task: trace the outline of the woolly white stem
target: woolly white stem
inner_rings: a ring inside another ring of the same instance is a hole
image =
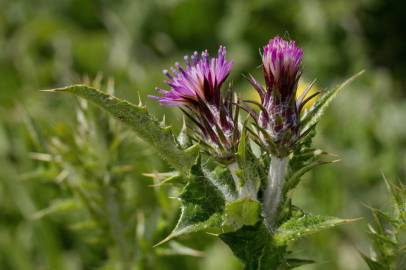
[[[253,185],[252,181],[247,181],[246,180],[244,184],[241,183],[241,179],[239,178],[237,174],[238,166],[237,162],[234,162],[230,164],[229,163],[228,167],[234,181],[235,186],[238,193],[238,197],[241,198],[250,198],[256,200],[256,193],[255,188]]]
[[[275,157],[277,156],[272,156],[269,170],[267,187],[265,191],[264,198],[264,216],[268,224],[271,228],[274,225],[278,209],[280,205],[282,198],[282,192],[287,165],[288,157],[281,158]]]

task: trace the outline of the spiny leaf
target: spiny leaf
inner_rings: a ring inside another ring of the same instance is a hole
[[[379,263],[375,261],[374,261],[364,254],[360,252],[360,254],[368,266],[370,270],[387,270],[387,268]]]
[[[341,89],[342,89],[353,81],[358,77],[364,73],[364,71],[361,71],[334,88],[323,93],[312,107],[303,117],[301,121],[302,130],[306,130],[318,122],[320,118],[323,114],[325,110]]]
[[[284,193],[285,193],[297,186],[300,180],[300,177],[304,175],[304,174],[312,169],[321,165],[329,164],[332,163],[337,162],[340,160],[326,161],[320,160],[316,160],[316,161],[309,163],[311,164],[306,165],[291,175],[287,177],[286,183],[284,187]]]
[[[222,194],[227,202],[234,201],[237,197],[237,195],[233,179],[227,167],[217,165],[215,168],[206,167],[202,168],[203,172],[205,176]]]
[[[385,223],[392,224],[390,225],[394,225],[398,222],[397,219],[389,215],[378,209],[371,207],[367,206],[371,212],[374,218],[375,222],[377,226],[376,226],[379,233],[384,233],[385,231]]]
[[[131,126],[138,136],[150,145],[172,166],[178,170],[184,172],[192,166],[194,161],[193,155],[194,153],[187,154],[178,148],[175,142],[175,138],[171,132],[169,127],[162,127],[160,122],[155,119],[149,114],[144,106],[138,106],[104,93],[94,88],[84,85],[75,85],[66,87],[44,91],[57,92],[67,92],[84,98],[92,102],[101,107],[123,122]]]
[[[398,184],[400,185],[396,185],[391,182],[387,179],[383,173],[382,174],[383,178],[385,182],[386,186],[390,193],[395,203],[396,213],[397,217],[403,220],[406,224],[406,186],[405,186],[401,183]]]
[[[272,238],[272,235],[262,222],[260,222],[254,226],[245,226],[235,232],[221,234],[220,237],[231,249],[244,265],[244,270],[259,270],[282,269],[285,269],[280,266],[287,266],[284,257],[286,253],[286,245],[276,245]]]
[[[325,229],[331,228],[341,224],[344,224],[356,221],[356,219],[342,219],[334,217],[323,216],[308,214],[304,214],[301,216],[293,217],[281,225],[278,229],[275,234],[275,241],[279,244],[286,244],[290,242]]]
[[[182,205],[181,208],[181,215],[176,226],[169,236],[159,243],[157,245],[161,244],[175,237],[188,233],[196,232],[212,228],[219,228],[222,223],[222,215],[225,203],[224,198],[219,190],[204,176],[199,159],[197,163],[192,167],[189,181],[180,196]]]
[[[406,194],[403,186],[391,183],[383,176],[388,189],[392,196],[393,200],[394,210],[392,214],[388,214],[378,209],[369,207],[374,218],[374,226],[368,224],[369,232],[373,245],[375,255],[374,258],[370,258],[361,253],[361,255],[370,268],[371,270],[380,269],[405,269],[406,260],[403,240],[402,235],[402,230],[406,229],[404,218],[402,218],[402,207],[404,209],[403,205],[406,200]]]
[[[331,155],[319,149],[314,149],[310,147],[311,141],[311,137],[308,138],[309,141],[303,141],[298,145],[296,146],[292,156],[289,161],[288,172],[286,178],[286,182],[284,188],[284,194],[298,185],[302,177],[305,173],[318,166],[335,162],[339,161],[337,160],[330,161],[326,160],[322,160],[321,157],[324,156]]]
[[[202,210],[195,211],[192,206],[183,206],[181,215],[177,224],[174,230],[164,239],[154,246],[158,246],[172,239],[182,235],[191,233],[213,229],[218,231],[222,224],[223,219],[221,213],[215,213],[210,216],[206,219],[200,221],[195,218],[199,215],[196,213]]]
[[[397,243],[392,240],[394,239],[391,239],[391,235],[387,234],[383,234],[377,233],[377,232],[370,229],[369,234],[374,237],[374,241],[376,245],[377,245],[383,250],[395,249],[397,247]]]
[[[175,171],[171,172],[167,172],[161,173],[157,172],[147,173],[143,173],[144,176],[152,178],[154,180],[154,184],[153,184],[149,186],[158,187],[167,184],[184,184],[185,182],[185,178],[181,175],[180,175],[178,171]]]

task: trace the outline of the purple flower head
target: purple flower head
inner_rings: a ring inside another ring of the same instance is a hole
[[[303,53],[302,49],[298,48],[294,41],[286,41],[279,37],[275,37],[263,48],[262,57],[262,63],[265,82],[265,88],[251,76],[248,79],[253,86],[257,91],[261,99],[261,103],[257,104],[261,109],[259,113],[256,113],[251,110],[251,114],[254,118],[259,132],[259,140],[267,146],[274,155],[281,156],[287,156],[292,149],[292,145],[299,139],[300,133],[299,127],[300,117],[301,101],[297,102],[296,97],[297,84],[301,74],[301,64]]]
[[[301,64],[303,53],[302,49],[296,47],[295,41],[286,41],[279,37],[275,37],[269,41],[269,42],[263,49],[262,59],[265,81],[268,89],[276,88],[283,95],[289,96],[291,92],[296,90],[296,86],[301,73]]]
[[[191,57],[184,56],[186,66],[184,68],[178,63],[175,64],[175,68],[171,68],[172,74],[165,70],[164,73],[169,79],[166,83],[171,90],[157,89],[163,96],[152,96],[151,98],[159,100],[162,105],[171,106],[179,106],[182,110],[192,121],[197,129],[195,132],[197,139],[221,160],[229,160],[233,158],[236,147],[238,143],[240,134],[237,121],[238,117],[238,110],[234,110],[233,94],[231,89],[224,98],[221,94],[221,87],[229,75],[232,67],[232,62],[226,60],[226,47],[220,46],[217,57],[210,58],[207,50],[202,52],[200,56],[196,51]]]
[[[170,79],[166,82],[171,89],[172,90],[168,91],[161,89],[157,89],[164,96],[160,97],[155,97],[164,105],[173,106],[186,105],[194,107],[201,101],[218,106],[220,101],[220,88],[230,73],[232,65],[232,62],[225,59],[226,55],[226,48],[221,46],[218,52],[218,56],[210,59],[207,50],[202,52],[200,56],[196,51],[191,57],[186,56],[184,57],[186,65],[183,69],[179,63],[175,64],[176,68],[171,68],[173,75],[172,75],[166,70],[164,70],[164,74]]]

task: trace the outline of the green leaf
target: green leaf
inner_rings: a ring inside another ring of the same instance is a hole
[[[380,234],[373,230],[371,226],[369,226],[370,230],[369,233],[373,238],[375,245],[378,250],[383,251],[388,255],[390,253],[395,253],[393,252],[397,247],[398,243],[393,240],[393,236],[388,233],[389,234]]]
[[[254,226],[245,226],[235,232],[221,234],[220,237],[231,249],[244,265],[244,270],[260,270],[281,269],[280,266],[287,266],[284,257],[286,253],[286,245],[276,245],[272,238],[272,235],[262,222],[260,222]]]
[[[57,92],[67,92],[81,97],[92,102],[101,107],[118,119],[132,127],[133,129],[140,138],[150,145],[172,166],[183,173],[189,170],[193,164],[195,159],[193,158],[196,154],[196,147],[191,151],[187,152],[180,150],[176,144],[175,139],[169,127],[162,127],[161,123],[152,117],[148,112],[145,106],[138,106],[104,93],[94,88],[84,85],[75,85],[66,87],[44,91]]]
[[[290,242],[325,229],[331,228],[341,224],[344,224],[356,221],[356,219],[341,219],[334,217],[323,216],[308,214],[304,214],[297,217],[293,217],[281,225],[278,229],[275,234],[275,241],[279,244],[286,244]]]
[[[364,254],[360,252],[361,255],[364,260],[368,266],[370,270],[387,270],[387,267],[386,267],[375,261],[370,258]]]
[[[380,269],[405,269],[406,264],[405,248],[402,233],[405,228],[405,220],[402,216],[402,211],[405,211],[406,204],[405,187],[400,183],[396,185],[388,181],[383,174],[383,176],[388,189],[392,196],[393,202],[393,214],[388,214],[378,209],[370,207],[374,221],[374,226],[368,224],[369,233],[373,244],[374,258],[371,258],[361,253],[361,255],[371,270]]]
[[[292,157],[289,162],[288,170],[284,187],[283,192],[285,194],[297,186],[300,182],[302,176],[309,171],[316,167],[327,164],[337,162],[340,160],[324,160],[323,157],[330,156],[334,156],[319,149],[315,149],[311,147],[311,140],[315,133],[315,129],[312,127],[312,131],[299,142],[295,146]]]
[[[301,122],[302,127],[301,130],[305,131],[310,128],[319,121],[324,112],[331,102],[336,96],[338,92],[357,78],[365,72],[361,71],[348,79],[342,83],[332,89],[325,92],[320,96],[310,110],[302,117]]]
[[[98,229],[98,224],[92,219],[85,219],[87,220],[80,221],[72,224],[68,226],[69,229],[73,231],[93,231]]]
[[[64,214],[64,213],[76,211],[82,208],[82,205],[76,199],[72,198],[68,198],[66,199],[59,199],[52,201],[48,207],[37,212],[33,214],[33,219],[40,219],[46,216],[54,214]]]
[[[397,219],[389,215],[378,209],[372,207],[368,207],[370,210],[372,214],[375,221],[376,226],[376,230],[377,230],[379,234],[385,234],[386,232],[385,226],[386,228],[388,224],[394,225],[398,222]]]
[[[387,188],[391,195],[395,203],[396,214],[397,218],[401,220],[405,223],[406,223],[406,186],[404,186],[401,182],[397,185],[394,184],[387,179],[383,173],[382,173],[384,181],[385,181]]]
[[[238,165],[239,169],[238,174],[239,178],[242,180],[241,184],[246,185],[248,190],[256,196],[261,183],[261,176],[266,178],[266,171],[264,174],[264,169],[261,165],[260,161],[252,152],[249,142],[249,137],[248,139],[246,124],[244,124],[238,148],[237,157]]]
[[[237,194],[232,176],[227,168],[221,165],[218,165],[214,167],[214,168],[206,166],[203,168],[203,172],[206,178],[219,190],[220,190],[224,197],[227,202],[233,201],[237,198]]]
[[[288,269],[291,269],[305,265],[312,264],[315,262],[312,260],[301,259],[295,258],[288,258],[287,261],[287,265]]]
[[[158,244],[159,245],[173,238],[184,234],[201,231],[213,228],[220,228],[223,220],[222,214],[223,214],[225,202],[221,193],[203,174],[199,158],[198,162],[192,167],[189,181],[180,196],[181,202],[181,214],[177,224],[171,234]]]
[[[258,201],[247,198],[243,198],[230,203],[226,205],[225,209],[225,213],[223,226],[227,227],[231,227],[234,231],[239,229],[245,225],[253,226],[259,221],[261,212],[261,206]]]
[[[180,184],[183,186],[185,183],[185,177],[181,176],[178,171],[175,171],[171,172],[160,172],[144,173],[141,175],[152,178],[154,180],[154,184],[153,184],[149,186],[157,187],[165,185],[173,185]]]
[[[183,116],[183,123],[182,128],[180,132],[177,137],[177,141],[182,148],[185,149],[191,146],[192,145],[191,140],[191,139],[188,134],[188,131],[185,119]]]
[[[305,165],[300,169],[296,171],[291,173],[291,175],[288,175],[285,186],[284,187],[284,191],[282,192],[286,193],[290,190],[294,188],[299,184],[301,176],[302,176],[307,172],[316,167],[327,164],[333,163],[339,161],[337,160],[329,161],[317,160]]]

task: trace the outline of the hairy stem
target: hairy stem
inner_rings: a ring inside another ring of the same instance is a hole
[[[288,157],[279,158],[275,156],[272,156],[269,171],[268,177],[268,181],[264,196],[264,216],[266,220],[268,225],[272,228],[276,221],[276,217],[282,198],[282,193],[287,166]]]
[[[238,165],[237,162],[234,162],[230,164],[229,163],[228,167],[231,174],[233,178],[234,182],[238,195],[239,198],[250,198],[256,200],[256,192],[255,188],[253,184],[249,179],[244,182],[246,183],[241,183],[241,179],[240,178],[237,174]]]

